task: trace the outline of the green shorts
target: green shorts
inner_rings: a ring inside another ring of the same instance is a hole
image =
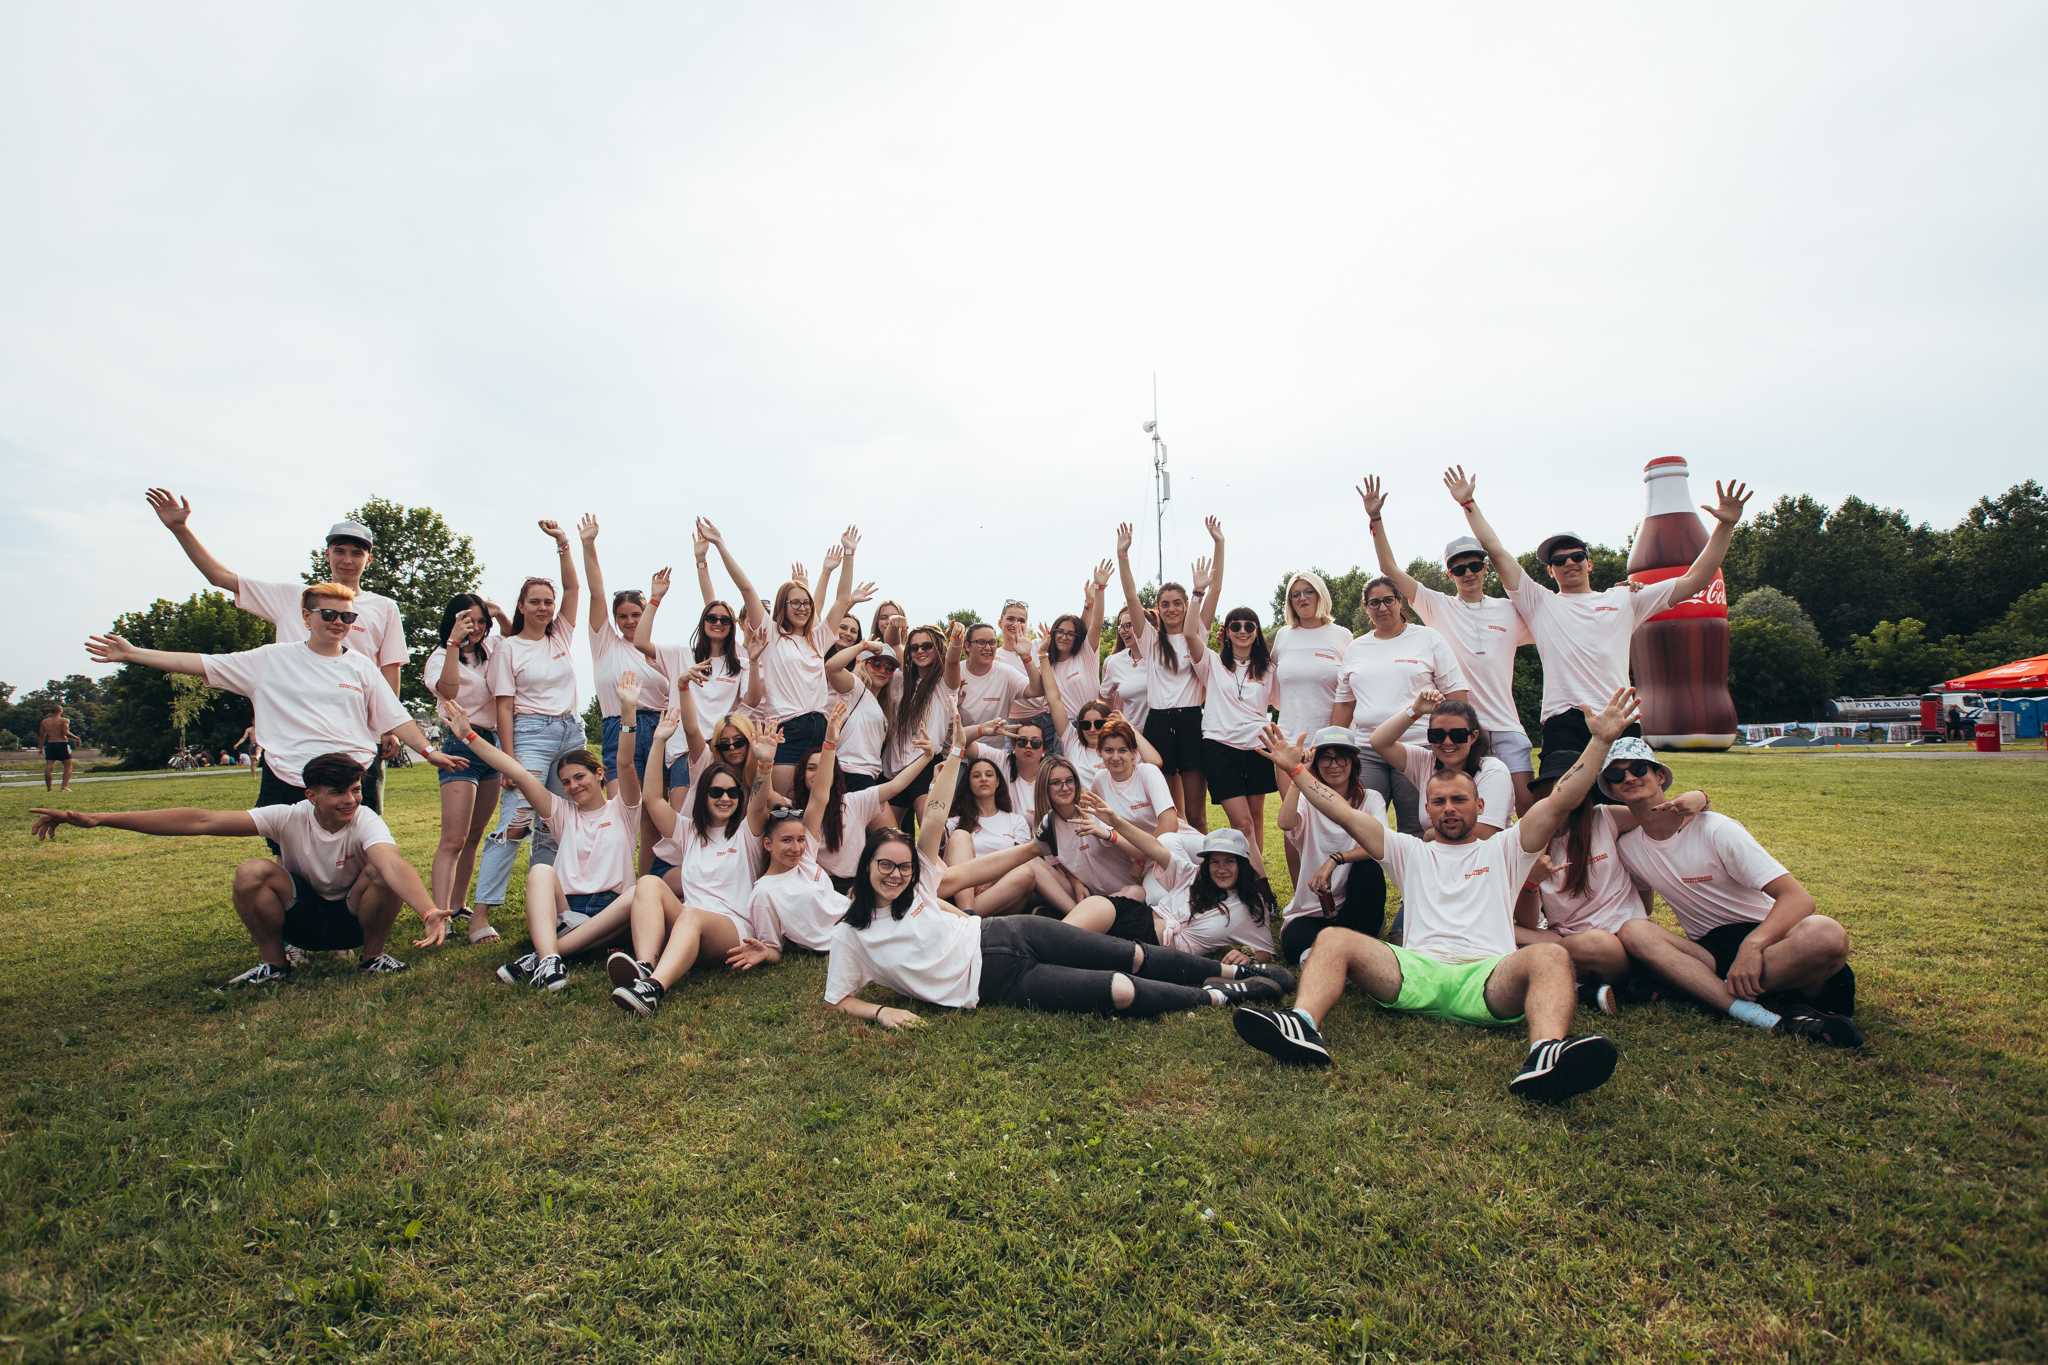
[[[1391,1003],[1382,1002],[1382,1008],[1488,1027],[1501,1027],[1521,1022],[1522,1014],[1504,1019],[1493,1014],[1485,1002],[1485,983],[1504,957],[1486,958],[1460,964],[1447,964],[1390,944],[1401,971],[1401,985],[1397,998]]]

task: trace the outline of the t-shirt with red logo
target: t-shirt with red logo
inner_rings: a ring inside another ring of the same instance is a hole
[[[1513,674],[1516,649],[1533,638],[1512,601],[1487,595],[1474,604],[1418,582],[1413,605],[1422,622],[1444,636],[1465,677],[1480,725],[1487,730],[1521,730],[1513,693]]]
[[[1519,834],[1509,831],[1489,839],[1452,844],[1389,831],[1381,866],[1401,889],[1404,948],[1443,963],[1456,964],[1509,955],[1517,949],[1512,925],[1515,900],[1538,854],[1524,850]]]
[[[679,808],[674,832],[655,844],[654,856],[677,867],[681,899],[686,906],[718,912],[733,920],[743,937],[750,933],[747,909],[760,863],[761,841],[742,814],[735,832],[727,834],[724,826],[712,820],[705,834],[699,835],[688,811]]]
[[[1578,705],[1601,711],[1616,691],[1629,684],[1630,639],[1641,624],[1670,605],[1679,581],[1675,577],[1634,591],[1625,583],[1600,592],[1564,594],[1542,586],[1524,572],[1510,595],[1537,646],[1543,667],[1543,689],[1540,713],[1544,720]]]
[[[1564,889],[1569,872],[1568,833],[1559,833],[1546,851],[1556,870],[1539,885],[1540,901],[1547,926],[1563,937],[1588,930],[1616,932],[1631,919],[1645,915],[1645,910],[1618,853],[1614,823],[1626,808],[1606,805],[1591,807],[1591,834],[1586,858],[1589,866],[1585,894],[1569,896]]]
[[[1446,640],[1428,626],[1406,625],[1400,634],[1387,639],[1369,631],[1352,641],[1341,664],[1334,694],[1335,704],[1354,702],[1351,726],[1362,751],[1370,754],[1371,735],[1386,718],[1411,705],[1416,695],[1427,688],[1447,694],[1466,690],[1468,684]],[[1427,726],[1426,719],[1416,719],[1400,736],[1410,742],[1422,742]]]
[[[1688,818],[1678,831],[1660,841],[1639,828],[1620,837],[1619,850],[1625,865],[1668,902],[1688,937],[1697,940],[1714,929],[1730,924],[1762,922],[1775,902],[1762,888],[1788,873],[1786,868],[1760,845],[1739,821],[1709,810]]]
[[[308,642],[271,644],[236,653],[202,656],[205,679],[209,685],[249,696],[252,703],[255,738],[272,773],[293,786],[303,785],[303,766],[322,753],[341,752],[365,766],[375,757],[381,736],[411,720],[373,662],[366,655],[348,650],[332,656],[317,654]]]
[[[358,619],[351,625],[345,647],[371,659],[379,667],[394,664],[403,665],[410,655],[400,612],[395,601],[385,595],[359,590],[346,606],[333,599],[322,600],[320,606],[355,611]],[[310,585],[238,578],[235,598],[236,606],[273,623],[277,643],[299,643],[311,638],[302,613],[303,592]]]
[[[627,805],[616,795],[594,810],[583,810],[567,798],[550,792],[551,805],[540,814],[559,844],[553,870],[565,896],[630,891],[636,879],[635,855],[641,808],[638,803]]]
[[[368,848],[381,844],[396,845],[387,825],[377,813],[359,805],[351,820],[336,831],[321,827],[313,803],[303,800],[294,804],[258,807],[248,812],[260,835],[279,844],[278,862],[326,900],[344,899],[361,874]]]

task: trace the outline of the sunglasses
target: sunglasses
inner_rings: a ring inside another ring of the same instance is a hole
[[[1239,620],[1227,623],[1226,630],[1232,633],[1254,634],[1258,632],[1258,624],[1254,621]]]
[[[715,741],[712,747],[718,752],[727,752],[750,748],[750,741],[743,738],[728,738]]]
[[[927,653],[936,650],[936,645],[929,641],[920,641],[909,645],[909,653]]]
[[[1028,612],[1028,603],[1018,600],[1007,600],[1004,604],[1002,610],[1006,612],[1013,608],[1021,609]]]
[[[710,787],[707,792],[708,799],[713,801],[726,800],[738,800],[740,792],[739,787],[728,785]]]
[[[796,807],[784,806],[779,806],[770,810],[769,815],[771,821],[780,821],[798,819],[803,819],[804,811]]]
[[[1485,570],[1485,561],[1465,561],[1448,567],[1448,573],[1455,577],[1464,577],[1474,575],[1483,574]]]
[[[702,618],[704,625],[731,626],[734,622],[734,618],[730,615],[719,613],[707,614]]]
[[[322,621],[329,622],[338,621],[349,624],[356,623],[359,614],[355,611],[323,608],[317,610],[317,614]]]
[[[1582,549],[1568,552],[1562,552],[1551,557],[1548,562],[1551,566],[1556,567],[1571,563],[1582,563],[1587,561],[1589,557],[1588,552]]]
[[[1373,597],[1365,599],[1365,606],[1369,609],[1395,609],[1401,600],[1397,597]]]
[[[1464,743],[1472,739],[1473,731],[1467,727],[1447,728],[1437,728],[1431,727],[1426,732],[1427,741],[1433,745],[1448,742],[1458,744]]]
[[[1652,761],[1639,759],[1609,765],[1603,771],[1603,776],[1609,783],[1618,783],[1626,777],[1640,778],[1649,774],[1656,765]]]
[[[1014,747],[1028,749],[1039,749],[1044,747],[1044,741],[1042,737],[1025,736],[1016,738],[1013,742]]]
[[[1083,732],[1093,731],[1101,729],[1108,723],[1104,720],[1092,719],[1084,719],[1076,723],[1076,729]]]

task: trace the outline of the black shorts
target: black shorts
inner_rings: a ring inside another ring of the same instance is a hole
[[[1255,751],[1238,749],[1210,738],[1202,741],[1203,758],[1201,769],[1206,779],[1209,799],[1219,803],[1226,799],[1277,792],[1277,779],[1271,759]]]
[[[265,759],[261,762],[259,770],[259,788],[254,805],[258,807],[276,805],[293,805],[305,799],[305,788],[287,782],[276,774]],[[265,839],[273,857],[280,852],[280,847],[274,840]]]
[[[1151,710],[1142,729],[1144,736],[1160,754],[1162,774],[1170,775],[1185,771],[1202,771],[1201,706]]]
[[[343,899],[328,899],[321,896],[295,873],[289,873],[294,889],[294,901],[285,913],[283,931],[285,942],[312,951],[342,950],[362,947],[363,935],[361,924]]]
[[[1154,916],[1149,906],[1142,900],[1120,896],[1106,897],[1115,909],[1115,919],[1107,933],[1112,937],[1150,946],[1159,946]]]
[[[1547,754],[1553,752],[1578,754],[1588,746],[1591,738],[1589,724],[1585,713],[1574,707],[1570,707],[1544,720],[1541,727],[1541,750]],[[1625,735],[1640,737],[1643,732],[1639,722],[1632,722],[1624,732]]]
[[[923,799],[930,791],[939,762],[936,755],[901,792],[892,798],[889,804],[897,809],[917,812]]]
[[[1791,1001],[1803,1000],[1827,1012],[1853,1016],[1855,1005],[1855,976],[1851,967],[1845,965],[1828,979],[1801,996],[1773,993],[1766,997],[1776,1005]],[[1716,927],[1693,941],[1713,955],[1717,975],[1726,978],[1742,945],[1758,926],[1756,922],[1741,922]]]
[[[861,791],[881,784],[884,779],[878,774],[853,773],[842,770],[845,789],[849,793]]]
[[[72,756],[72,747],[70,742],[48,742],[43,745],[44,757],[47,762],[60,762],[69,761]]]

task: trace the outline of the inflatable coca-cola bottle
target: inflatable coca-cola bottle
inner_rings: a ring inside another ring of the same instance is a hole
[[[1631,663],[1645,737],[1655,748],[1727,750],[1737,739],[1736,713],[1728,689],[1727,589],[1718,569],[1708,587],[1647,620],[1631,639]],[[1668,456],[1650,460],[1643,471],[1648,503],[1627,565],[1631,580],[1647,585],[1683,575],[1709,539],[1689,490],[1687,463],[1682,457]]]

